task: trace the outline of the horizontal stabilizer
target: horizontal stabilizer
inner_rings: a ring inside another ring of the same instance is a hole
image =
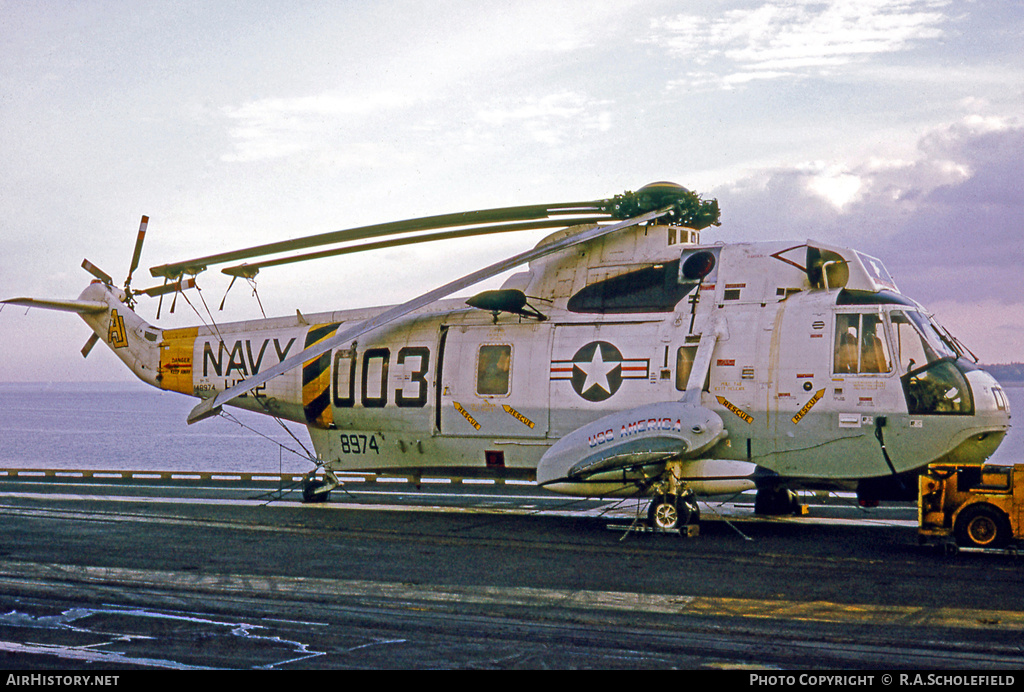
[[[108,309],[106,302],[70,299],[64,300],[50,300],[21,297],[0,301],[0,303],[18,305],[27,307],[78,313],[82,314],[99,313]]]

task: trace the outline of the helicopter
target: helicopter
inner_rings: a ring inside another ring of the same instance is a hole
[[[343,230],[155,266],[149,272],[165,284],[142,290],[132,289],[149,218],[143,217],[124,288],[87,260],[82,265],[95,278],[76,300],[14,298],[2,302],[78,313],[94,331],[82,354],[101,339],[144,383],[200,399],[187,418],[190,424],[218,414],[225,404],[305,425],[317,457],[302,489],[305,502],[326,501],[343,472],[525,479],[560,494],[603,498],[650,498],[647,519],[657,530],[679,529],[699,522],[697,497],[755,491],[758,515],[799,512],[798,489],[854,490],[862,504],[916,497],[916,476],[931,463],[978,463],[993,454],[1010,427],[1009,401],[999,384],[923,306],[901,293],[881,261],[860,251],[809,240],[702,244],[701,231],[721,225],[718,204],[674,183],[659,182],[617,196],[585,202],[534,205],[433,216]],[[233,263],[221,272],[250,280],[267,267],[415,243],[535,229],[555,229],[534,247],[397,305],[169,329],[149,325],[134,309],[137,297],[176,294],[194,287],[197,275],[214,265]],[[451,295],[513,269],[501,286],[463,299]]]

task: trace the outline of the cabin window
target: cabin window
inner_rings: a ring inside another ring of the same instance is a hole
[[[590,284],[571,297],[566,305],[570,311],[580,313],[619,314],[672,311],[679,302],[697,286],[693,283],[679,284],[679,259],[671,262],[650,266]]]
[[[477,393],[481,395],[500,396],[508,395],[510,382],[511,354],[512,349],[510,345],[491,345],[481,345],[478,353],[477,366]]]
[[[877,314],[838,314],[836,325],[834,372],[838,374],[877,374],[890,372],[892,368],[891,360],[881,316]]]
[[[689,230],[670,226],[668,229],[668,245],[674,245],[678,243],[684,243],[688,244],[697,242],[696,237],[696,232]]]

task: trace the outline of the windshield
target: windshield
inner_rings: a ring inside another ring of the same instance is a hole
[[[957,358],[958,354],[925,315],[919,312],[910,310],[894,310],[890,315],[896,342],[896,357],[903,371],[908,372],[944,358]]]

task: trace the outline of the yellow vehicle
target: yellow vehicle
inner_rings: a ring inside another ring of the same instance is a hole
[[[1022,538],[1021,514],[1024,509],[1024,463],[1012,466],[949,464],[931,464],[919,478],[919,536],[922,542],[933,538],[953,536],[959,547],[1000,549]]]

